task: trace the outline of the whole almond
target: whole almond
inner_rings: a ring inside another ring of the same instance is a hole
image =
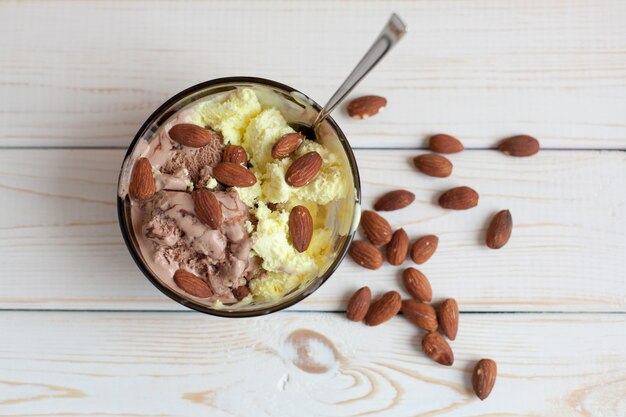
[[[376,326],[385,322],[392,318],[400,311],[402,303],[401,297],[399,293],[395,291],[389,291],[383,295],[373,303],[371,305],[365,318],[365,323],[370,326]]]
[[[370,306],[371,300],[371,292],[368,286],[361,288],[354,293],[350,299],[348,304],[346,313],[349,320],[358,322],[363,320],[367,314]]]
[[[420,238],[414,242],[411,248],[411,257],[413,261],[417,264],[422,264],[432,257],[436,250],[438,245],[439,240],[437,236],[433,235],[428,235]]]
[[[427,356],[436,362],[443,365],[450,366],[454,363],[454,355],[449,345],[443,337],[438,332],[430,332],[422,339],[422,349]]]
[[[273,158],[277,159],[281,159],[286,157],[290,155],[301,145],[305,138],[303,134],[295,132],[287,134],[281,137],[274,145],[271,153]]]
[[[513,225],[510,210],[502,210],[495,215],[488,226],[486,238],[486,243],[489,248],[494,249],[502,248],[508,241],[511,235]]]
[[[533,137],[526,135],[518,135],[505,139],[498,144],[498,149],[503,153],[511,156],[522,157],[532,156],[538,152],[540,148],[539,142]]]
[[[482,359],[477,362],[474,368],[472,376],[472,386],[475,393],[479,399],[484,400],[489,396],[495,384],[497,373],[497,367],[496,362],[490,359]]]
[[[174,125],[168,132],[171,139],[185,146],[197,148],[205,146],[214,140],[219,140],[219,139],[216,133],[197,125],[186,123]]]
[[[248,159],[247,153],[243,147],[236,145],[227,145],[224,150],[222,161],[225,162],[230,162],[244,165],[247,163]]]
[[[299,158],[294,161],[288,169],[285,175],[285,179],[288,184],[293,187],[301,187],[310,183],[318,174],[323,162],[323,160],[319,153],[313,151],[299,157]]]
[[[403,263],[407,256],[408,252],[409,243],[409,239],[407,233],[401,228],[394,232],[390,241],[386,248],[387,259],[390,264],[395,265],[399,265]]]
[[[459,319],[459,308],[456,300],[451,298],[444,301],[441,306],[439,312],[439,324],[443,333],[447,337],[451,340],[455,340],[458,331]]]
[[[213,293],[207,283],[203,280],[192,273],[182,269],[178,269],[175,273],[173,279],[177,286],[187,293],[199,298],[206,298],[211,297]]]
[[[413,300],[402,300],[402,314],[410,321],[417,326],[429,332],[436,331],[438,326],[437,316],[434,308],[428,304],[427,304]]]
[[[415,268],[408,268],[403,271],[403,283],[408,293],[421,302],[430,302],[432,299],[432,289],[428,280],[424,274]]]
[[[445,134],[438,134],[431,137],[429,142],[429,146],[432,151],[445,154],[457,153],[463,151],[464,147],[462,143],[456,138],[452,136]]]
[[[471,188],[466,186],[453,188],[443,193],[439,198],[439,205],[443,208],[455,210],[463,210],[475,207],[478,204],[479,196],[477,192]]]
[[[360,222],[362,228],[367,238],[372,244],[380,246],[389,243],[392,237],[392,229],[389,223],[381,216],[375,212],[371,211],[363,211]]]
[[[354,99],[348,104],[347,111],[350,117],[358,119],[364,119],[372,116],[378,113],[385,108],[387,104],[387,100],[383,97],[372,95],[364,96]]]
[[[382,253],[375,246],[368,242],[356,240],[352,242],[348,252],[349,254],[356,263],[368,269],[376,270],[382,266],[383,262]]]
[[[220,203],[213,192],[205,188],[200,188],[193,191],[192,196],[194,203],[194,208],[196,215],[201,222],[213,229],[218,229],[222,223],[222,212]]]
[[[448,177],[452,173],[453,165],[446,157],[435,154],[425,154],[415,157],[413,160],[415,167],[423,173],[430,176],[437,177]]]
[[[150,162],[146,157],[141,157],[134,163],[128,190],[130,195],[133,199],[142,201],[149,200],[156,192],[156,183],[152,171],[152,167]]]
[[[217,181],[228,186],[245,187],[249,187],[255,184],[257,180],[253,172],[238,163],[228,162],[220,162],[213,168],[213,175]]]
[[[290,235],[292,243],[298,252],[304,252],[308,247],[312,238],[313,230],[313,219],[308,209],[304,206],[298,205],[291,210],[288,223]]]
[[[411,204],[415,199],[415,195],[407,190],[396,190],[387,193],[379,198],[377,202],[375,203],[374,208],[377,211],[392,211],[400,209],[405,207]]]
[[[245,298],[250,294],[249,288],[248,287],[244,285],[233,289],[232,292],[235,297],[238,301],[240,301]]]

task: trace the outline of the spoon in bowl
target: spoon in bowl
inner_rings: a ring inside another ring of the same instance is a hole
[[[399,41],[407,31],[407,27],[397,14],[393,13],[380,34],[358,64],[321,110],[311,126],[299,123],[295,123],[289,124],[293,129],[301,133],[306,137],[310,139],[317,140],[316,132],[319,126],[325,119],[343,100],[354,88],[378,63]]]

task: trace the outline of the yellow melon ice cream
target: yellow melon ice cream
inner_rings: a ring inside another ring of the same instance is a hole
[[[226,144],[240,144],[243,135],[251,119],[258,115],[261,111],[261,106],[253,90],[249,89],[237,89],[222,100],[214,100],[205,102],[198,105],[191,120],[192,123],[202,126],[209,126],[213,129],[221,133]]]
[[[323,269],[330,256],[331,249],[329,245],[331,232],[325,225],[326,205],[346,196],[347,188],[342,177],[347,169],[335,155],[316,142],[306,139],[291,157],[276,160],[272,156],[272,148],[281,137],[294,131],[287,123],[280,112],[273,107],[263,110],[250,120],[241,143],[248,153],[251,169],[259,180],[255,186],[237,189],[242,200],[252,208],[258,223],[252,235],[253,250],[262,260],[261,266],[267,273],[261,278],[250,281],[250,288],[254,296],[261,299],[276,299],[307,281]],[[297,252],[290,241],[288,223],[290,210],[297,205],[302,205],[308,208],[314,220],[314,228],[312,240],[307,250],[302,253]],[[323,163],[319,173],[313,181],[302,187],[293,187],[287,184],[285,177],[286,171],[295,159],[311,151],[317,151],[322,157]],[[270,210],[266,204],[277,205],[276,209]]]

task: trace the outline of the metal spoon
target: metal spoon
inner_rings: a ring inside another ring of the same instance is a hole
[[[380,34],[373,44],[343,83],[320,111],[312,126],[296,123],[291,124],[292,128],[310,139],[317,139],[316,131],[319,126],[325,119],[343,100],[365,76],[366,76],[403,36],[406,33],[407,27],[397,14],[393,13]]]

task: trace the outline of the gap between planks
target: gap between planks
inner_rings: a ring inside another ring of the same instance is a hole
[[[50,308],[46,309],[40,308],[0,308],[0,314],[9,312],[42,313],[50,312],[69,313],[144,313],[148,314],[153,313],[184,314],[203,314],[210,317],[220,318],[209,314],[202,313],[189,309],[174,310],[156,309],[70,309],[66,308],[58,309]],[[552,311],[548,310],[542,311],[465,311],[460,308],[460,314],[465,315],[532,315],[536,314],[547,315],[594,315],[598,316],[605,315],[626,315],[626,311]],[[288,314],[292,313],[303,314],[335,314],[340,315],[345,314],[345,310],[315,310],[285,309],[271,314]],[[402,315],[401,311],[398,315]]]
[[[6,150],[93,150],[127,150],[129,146],[0,146],[0,152]],[[540,152],[545,151],[556,151],[563,152],[580,151],[589,152],[608,151],[621,152],[626,151],[626,147],[621,149],[617,148],[582,148],[541,147]],[[373,147],[351,146],[351,149],[355,151],[363,150],[394,151],[406,151],[410,150],[421,151],[429,151],[430,149],[425,146],[419,146],[413,147],[409,146],[403,147]],[[498,151],[497,147],[466,147],[463,152],[468,151]],[[449,155],[441,155],[448,157]]]

